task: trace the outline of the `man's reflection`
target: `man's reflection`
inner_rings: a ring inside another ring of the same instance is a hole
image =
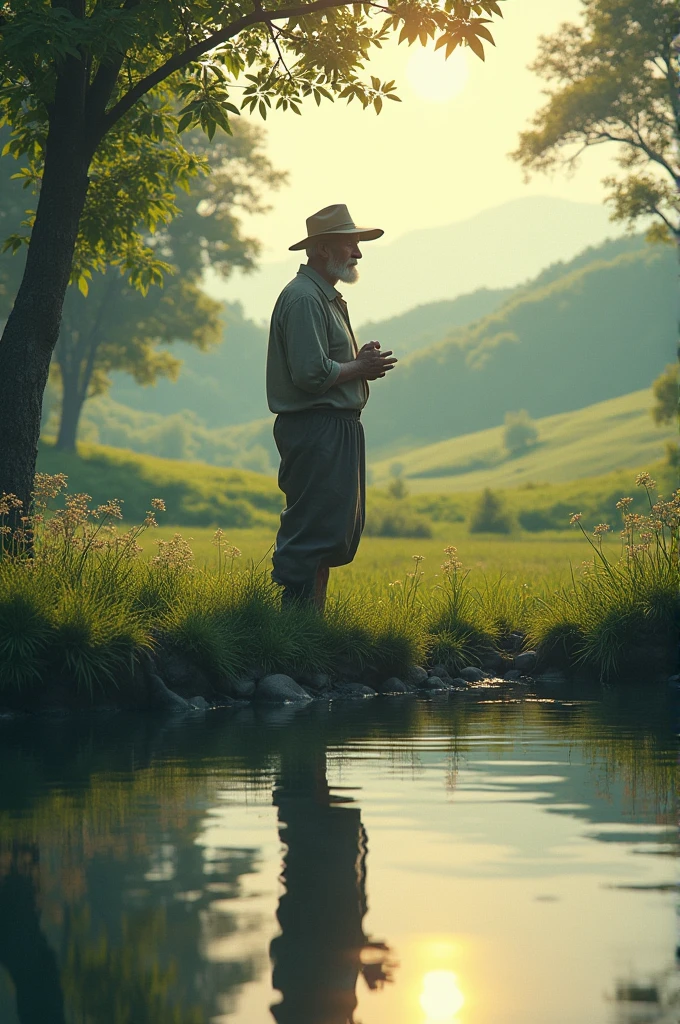
[[[269,947],[273,965],[273,986],[281,992],[282,1000],[271,1008],[277,1024],[353,1024],[357,1003],[356,988],[359,972],[373,990],[389,979],[388,946],[369,941],[362,928],[366,909],[366,836],[358,808],[346,806],[350,801],[331,795],[327,784],[325,748],[293,756],[283,752],[279,780],[272,797],[278,809],[280,838],[287,848],[283,863],[282,879],[286,891],[280,900],[277,915],[281,932]]]
[[[14,985],[18,1018],[21,1024],[64,1024],[64,1007],[62,990],[56,957],[41,928],[38,892],[39,857],[38,848],[32,844],[13,843],[8,846],[0,846],[0,966],[5,968]]]

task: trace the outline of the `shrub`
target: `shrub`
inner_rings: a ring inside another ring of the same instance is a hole
[[[526,410],[521,410],[517,412],[508,412],[505,416],[505,426],[503,436],[503,443],[506,450],[512,456],[520,454],[536,444],[539,436],[537,428]]]
[[[521,527],[529,532],[539,532],[549,530],[555,530],[564,528],[568,520],[570,508],[561,501],[547,508],[543,509],[534,508],[521,510],[517,515],[518,523]]]
[[[480,533],[485,532],[506,534],[512,531],[512,519],[503,502],[494,492],[487,488],[482,493],[472,513],[469,528],[471,533]]]

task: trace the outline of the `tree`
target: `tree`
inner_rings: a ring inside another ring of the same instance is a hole
[[[532,129],[521,133],[518,149],[512,154],[528,172],[547,171],[558,166],[574,167],[584,149],[608,143],[618,144],[622,176],[605,178],[614,219],[632,224],[651,215],[655,222],[649,237],[680,243],[680,165],[677,146],[680,140],[680,84],[677,39],[680,28],[680,0],[583,0],[584,24],[563,24],[556,34],[542,38],[538,57],[531,68],[549,83],[547,104],[534,117]]]
[[[191,151],[206,162],[211,173],[194,177],[189,192],[176,190],[177,216],[146,242],[173,270],[165,276],[164,288],[152,287],[145,296],[127,282],[115,267],[94,276],[85,296],[73,283],[67,291],[59,338],[53,358],[61,385],[62,403],[57,449],[74,451],[81,410],[87,397],[104,393],[111,384],[110,371],[117,370],[130,373],[138,383],[147,385],[164,376],[175,379],[182,363],[158,345],[182,339],[203,350],[220,340],[223,325],[219,315],[221,307],[200,289],[200,274],[209,266],[225,280],[236,266],[251,271],[260,248],[256,240],[243,235],[238,215],[242,211],[263,213],[268,207],[260,200],[261,187],[276,188],[286,177],[274,169],[262,150],[260,134],[250,125],[237,125],[233,135],[208,145],[203,133],[192,132]]]
[[[517,412],[508,412],[505,416],[503,438],[504,447],[511,456],[520,454],[537,443],[539,434],[537,428],[526,410],[521,410]]]
[[[42,397],[58,335],[64,297],[70,278],[82,280],[105,261],[128,265],[130,247],[143,256],[139,222],[152,232],[174,212],[174,197],[163,189],[150,154],[160,146],[168,155],[167,177],[185,185],[197,166],[182,145],[179,132],[200,125],[211,139],[217,127],[230,131],[229,116],[240,113],[232,98],[240,92],[241,106],[265,116],[272,107],[300,113],[302,100],[344,98],[379,111],[387,98],[396,99],[394,83],[361,77],[370,50],[398,30],[400,41],[425,43],[434,37],[448,55],[463,44],[483,59],[485,41],[494,42],[487,24],[501,12],[497,0],[390,0],[360,4],[337,0],[264,6],[261,0],[184,0],[51,0],[0,0],[0,118],[13,128],[12,154],[27,160],[26,179],[40,188],[23,278],[0,342],[0,491],[12,492],[28,504],[34,473]],[[134,271],[140,283],[150,283],[158,272],[150,257],[147,269]],[[174,101],[178,94],[186,105],[177,113]]]
[[[677,363],[667,365],[664,371],[655,381],[652,387],[655,403],[652,409],[652,416],[656,424],[661,425],[671,423],[678,420],[679,386],[679,368]]]
[[[501,499],[487,487],[482,493],[473,511],[471,516],[469,529],[471,533],[499,533],[506,534],[511,532],[512,526],[512,520]]]

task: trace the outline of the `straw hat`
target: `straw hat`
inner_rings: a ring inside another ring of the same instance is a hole
[[[312,240],[321,236],[350,234],[357,235],[359,241],[365,241],[377,239],[385,233],[382,229],[359,227],[353,221],[345,204],[334,204],[323,209],[306,219],[307,237],[288,248],[292,251],[304,249]]]

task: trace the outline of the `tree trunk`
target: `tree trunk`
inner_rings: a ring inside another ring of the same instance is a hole
[[[79,422],[85,399],[85,395],[81,393],[78,380],[71,374],[65,374],[62,368],[62,402],[59,429],[55,447],[58,451],[72,452],[76,451],[76,441]]]
[[[70,275],[79,223],[87,192],[90,156],[86,142],[84,118],[84,79],[76,67],[58,83],[46,146],[42,185],[23,278],[0,342],[0,492],[13,493],[22,501],[24,509],[28,509],[33,485],[43,397],[52,353],[58,339],[63,302]]]

